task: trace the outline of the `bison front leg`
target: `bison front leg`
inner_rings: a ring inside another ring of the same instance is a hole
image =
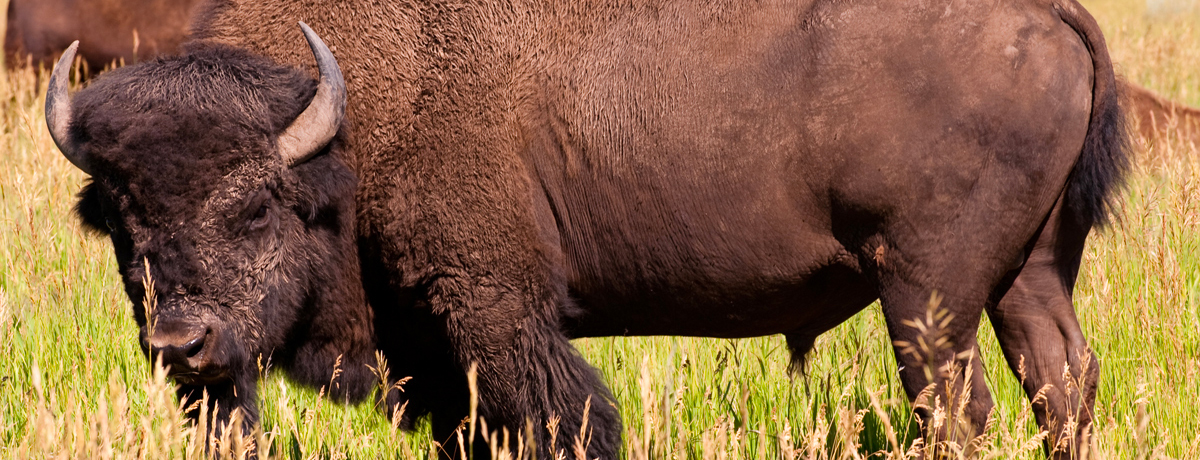
[[[577,354],[560,328],[557,313],[560,300],[547,289],[531,288],[529,283],[514,285],[490,279],[465,279],[442,277],[430,286],[430,301],[435,313],[443,317],[455,358],[465,372],[474,369],[477,383],[478,415],[483,421],[476,424],[476,459],[485,452],[492,432],[501,443],[507,430],[510,451],[516,452],[518,435],[524,437],[524,446],[537,446],[538,458],[556,458],[551,452],[573,452],[577,442],[586,450],[587,458],[617,458],[620,444],[620,419],[612,398],[593,368]],[[433,433],[438,440],[451,439],[450,454],[457,448],[452,433]],[[478,433],[485,423],[489,433]],[[434,419],[446,417],[435,413]],[[556,426],[552,436],[549,426]]]

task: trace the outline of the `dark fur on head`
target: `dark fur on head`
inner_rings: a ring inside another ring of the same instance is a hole
[[[70,134],[95,166],[93,180],[81,191],[76,209],[86,227],[111,237],[122,277],[147,348],[147,315],[142,305],[144,264],[148,264],[157,296],[155,320],[197,323],[214,331],[207,352],[228,369],[218,381],[184,382],[179,393],[196,399],[206,389],[226,421],[230,409],[243,409],[248,426],[257,420],[255,386],[260,364],[283,369],[294,379],[313,386],[330,386],[326,393],[337,399],[360,400],[373,389],[374,341],[371,315],[362,292],[355,241],[354,208],[355,175],[338,157],[338,139],[310,161],[287,169],[275,149],[275,139],[307,105],[315,92],[315,81],[301,71],[225,46],[205,46],[192,48],[184,56],[162,59],[106,73],[74,98]],[[340,376],[333,380],[335,363],[340,359]]]

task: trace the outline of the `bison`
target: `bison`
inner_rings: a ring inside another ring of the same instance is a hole
[[[558,416],[562,432],[577,432],[590,399],[591,457],[617,458],[621,421],[598,374],[571,348],[570,338],[618,335],[684,335],[731,338],[783,334],[798,367],[816,337],[880,298],[906,394],[970,388],[967,428],[980,432],[992,405],[978,356],[977,327],[986,310],[1010,366],[1020,368],[1037,416],[1056,457],[1076,457],[1090,427],[1099,364],[1084,338],[1071,301],[1086,236],[1105,219],[1130,160],[1112,66],[1098,25],[1075,0],[710,2],[655,0],[636,2],[518,1],[426,2],[218,0],[203,8],[184,54],[110,71],[68,100],[64,55],[46,97],[47,125],[64,155],[90,176],[76,208],[85,227],[110,237],[145,348],[168,364],[184,398],[210,394],[224,420],[235,407],[256,418],[256,364],[268,360],[304,385],[326,385],[340,365],[333,397],[359,401],[372,392],[377,351],[408,385],[384,395],[389,410],[407,402],[404,422],[430,414],[434,438],[447,440],[469,410],[467,370],[476,368],[480,411],[490,427],[530,433],[541,455],[548,455],[547,421]],[[925,317],[933,294],[940,299],[941,348],[913,349],[924,334],[910,322]],[[142,306],[144,276],[154,277],[157,307],[151,316]]]
[[[1121,82],[1122,104],[1138,134],[1145,141],[1165,140],[1175,138],[1195,144],[1200,140],[1200,109],[1167,99],[1143,87],[1127,82]]]
[[[200,4],[200,0],[8,0],[7,25],[4,44],[7,61],[13,63],[52,64],[62,51],[75,40],[80,40],[80,54],[92,69],[99,69],[118,61],[131,63],[163,54],[175,53],[186,38],[188,25],[194,8]]]

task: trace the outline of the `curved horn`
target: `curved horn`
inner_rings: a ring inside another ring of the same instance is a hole
[[[74,60],[79,43],[77,40],[67,48],[54,67],[48,87],[45,103],[45,117],[50,134],[58,148],[72,164],[87,174],[92,175],[87,159],[78,149],[69,136],[68,128],[71,118],[70,100],[67,91],[70,68]]]
[[[345,83],[340,69],[334,57],[323,41],[305,23],[299,22],[300,26],[317,62],[320,76],[317,92],[308,106],[278,138],[278,148],[283,159],[289,167],[302,163],[319,151],[335,136],[343,119],[346,103],[346,94]]]

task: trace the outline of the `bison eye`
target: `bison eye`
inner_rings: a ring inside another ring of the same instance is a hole
[[[243,231],[254,231],[261,230],[269,224],[271,219],[272,199],[272,194],[269,189],[264,188],[246,198],[246,200],[240,212],[232,222]]]
[[[269,203],[263,203],[251,217],[250,228],[256,230],[261,228],[267,225],[269,211],[270,207]]]
[[[116,226],[113,221],[109,218],[105,218],[105,224],[107,228],[108,228],[110,232],[115,232],[116,230]]]

